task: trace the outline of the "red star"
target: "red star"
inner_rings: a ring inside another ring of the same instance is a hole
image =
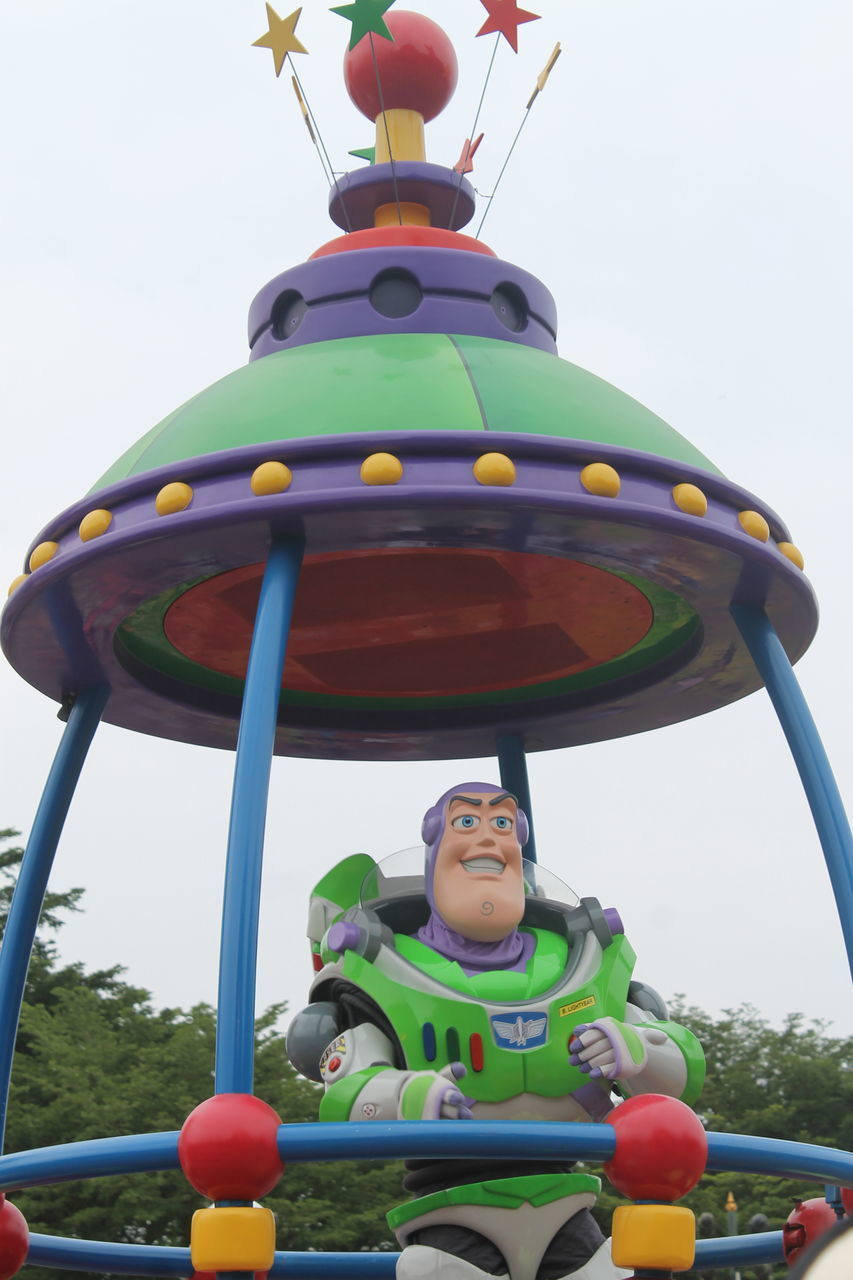
[[[480,0],[490,15],[477,34],[479,36],[497,32],[503,35],[516,53],[518,52],[518,25],[538,19],[539,15],[518,8],[516,0]]]

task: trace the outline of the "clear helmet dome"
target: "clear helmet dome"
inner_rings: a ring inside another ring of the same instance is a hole
[[[400,850],[378,861],[361,883],[360,906],[367,907],[395,898],[426,894],[424,872],[426,853],[425,845],[421,844]],[[526,895],[572,907],[578,905],[578,895],[561,879],[543,867],[526,859],[521,859]]]

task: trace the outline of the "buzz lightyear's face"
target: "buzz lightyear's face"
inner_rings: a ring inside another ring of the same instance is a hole
[[[472,792],[453,796],[448,803],[444,831],[436,855],[433,877],[433,895],[437,910],[446,924],[462,936],[478,942],[497,942],[508,936],[518,925],[524,913],[525,899],[521,851],[517,831],[517,804],[509,794]]]

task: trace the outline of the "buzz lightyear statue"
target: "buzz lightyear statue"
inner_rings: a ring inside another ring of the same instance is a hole
[[[704,1080],[704,1055],[692,1033],[670,1021],[656,992],[631,978],[635,957],[616,913],[590,897],[573,906],[543,895],[537,866],[522,861],[529,825],[514,796],[493,784],[468,782],[448,790],[424,816],[425,875],[393,883],[367,854],[347,858],[320,882],[312,898],[308,927],[318,970],[308,1007],[291,1023],[287,1050],[298,1071],[325,1084],[320,1120],[378,1120],[460,1118],[600,1122],[612,1108],[611,1089],[623,1097],[654,1091],[694,1102]],[[467,1280],[508,1274],[512,1280],[614,1280],[610,1248],[590,1213],[601,1182],[570,1165],[530,1160],[521,1152],[517,1161],[425,1160],[407,1162],[406,1189],[416,1197],[387,1216],[402,1247],[397,1280]]]

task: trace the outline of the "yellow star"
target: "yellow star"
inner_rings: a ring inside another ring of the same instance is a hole
[[[289,16],[282,19],[268,2],[266,8],[269,30],[261,37],[253,42],[253,46],[268,48],[273,52],[276,76],[279,76],[288,53],[304,53],[308,52],[295,35],[295,28],[301,14],[301,7],[292,12]]]

